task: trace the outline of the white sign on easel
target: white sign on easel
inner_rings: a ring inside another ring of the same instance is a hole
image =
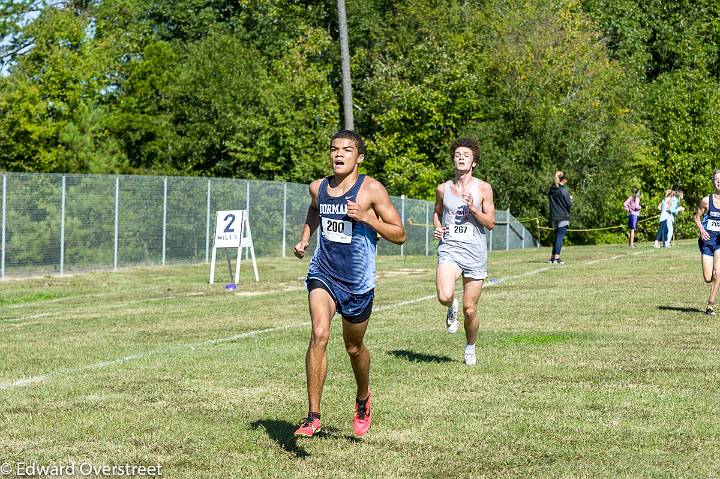
[[[212,255],[210,275],[210,284],[214,284],[217,248],[237,248],[237,260],[234,279],[235,284],[239,282],[239,276],[242,257],[242,252],[244,248],[248,250],[252,261],[256,283],[259,279],[247,210],[229,210],[227,211],[218,211],[216,217],[216,227]]]

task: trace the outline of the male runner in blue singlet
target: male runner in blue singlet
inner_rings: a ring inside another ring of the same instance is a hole
[[[458,328],[458,300],[455,296],[455,284],[459,276],[463,277],[463,308],[466,342],[463,362],[470,367],[476,364],[475,345],[479,323],[476,312],[484,281],[487,276],[487,246],[486,231],[494,229],[495,223],[495,210],[491,185],[473,176],[473,171],[479,159],[479,144],[472,138],[459,138],[451,146],[451,156],[455,170],[455,178],[437,186],[433,222],[435,227],[434,237],[439,240],[436,280],[438,300],[447,308],[446,325],[448,333],[455,333]]]
[[[342,129],[333,136],[330,149],[330,157],[333,175],[313,182],[309,188],[311,200],[301,238],[294,248],[294,254],[299,258],[303,258],[312,233],[320,226],[320,242],[310,263],[306,281],[311,319],[311,335],[306,357],[306,368],[309,409],[308,415],[294,435],[311,437],[321,429],[320,404],[327,368],[327,349],[331,319],[337,311],[342,317],[343,340],[351,362],[357,385],[355,412],[353,424],[354,435],[361,437],[366,434],[371,424],[369,378],[370,354],[363,341],[372,309],[376,274],[375,261],[377,234],[396,244],[403,244],[407,237],[400,217],[383,185],[371,177],[359,174],[358,167],[364,158],[364,142],[356,133]]]
[[[702,198],[696,212],[694,219],[700,233],[698,244],[701,254],[703,276],[706,283],[712,283],[710,294],[706,307],[705,313],[710,316],[715,316],[714,304],[720,285],[720,170],[714,170],[713,178],[714,193]]]

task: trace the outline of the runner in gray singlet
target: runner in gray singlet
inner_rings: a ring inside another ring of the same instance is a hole
[[[442,222],[445,232],[438,248],[438,263],[454,263],[461,269],[463,276],[480,280],[484,280],[487,276],[487,243],[485,229],[468,211],[468,206],[461,196],[456,195],[453,191],[453,181],[449,180],[445,184],[443,200],[443,218]],[[473,204],[477,210],[481,208],[478,191],[469,191],[473,198]]]
[[[461,275],[463,279],[463,310],[466,341],[464,363],[471,366],[476,364],[475,346],[479,322],[476,311],[484,280],[487,276],[487,245],[485,233],[495,226],[495,211],[492,188],[489,183],[473,177],[472,173],[479,157],[479,146],[476,140],[461,137],[452,144],[451,155],[455,169],[455,179],[441,184],[437,187],[433,223],[435,227],[434,236],[439,241],[436,283],[439,302],[448,308],[446,319],[446,325],[448,333],[455,333],[459,326],[457,320],[458,316],[459,302],[455,295],[455,283]]]

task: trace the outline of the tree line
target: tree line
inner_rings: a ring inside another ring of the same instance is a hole
[[[481,142],[482,154],[476,174],[492,183],[498,206],[522,218],[547,217],[547,189],[556,168],[566,172],[575,201],[572,220],[574,227],[592,228],[624,223],[622,203],[633,186],[641,189],[648,217],[667,188],[682,187],[690,207],[711,189],[710,177],[718,162],[720,98],[720,4],[713,0],[561,0],[555,1],[347,0],[356,129],[368,141],[364,170],[384,182],[392,194],[432,200],[435,186],[453,173],[448,148],[457,135],[475,136]],[[327,174],[327,139],[343,125],[336,1],[248,0],[229,2],[218,0],[15,0],[0,7],[0,170],[36,172],[200,175],[305,182]],[[621,229],[571,235],[576,242],[619,241]],[[679,221],[679,234],[692,234],[690,221]]]

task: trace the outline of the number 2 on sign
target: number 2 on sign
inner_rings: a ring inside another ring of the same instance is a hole
[[[236,219],[234,214],[227,214],[229,215],[225,216],[224,221],[229,221],[223,231],[226,233],[232,233],[234,232],[234,228],[232,226],[235,220]]]

